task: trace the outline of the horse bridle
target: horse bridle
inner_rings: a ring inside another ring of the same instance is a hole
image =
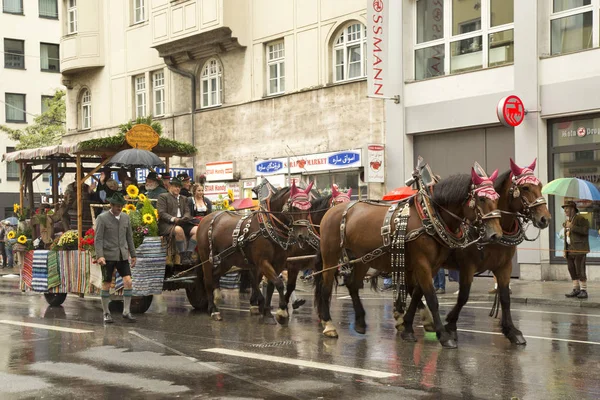
[[[485,231],[484,223],[489,220],[501,218],[501,214],[500,210],[495,210],[485,213],[477,203],[476,198],[481,197],[487,198],[493,201],[498,200],[499,196],[495,190],[492,181],[486,181],[479,185],[472,185],[468,200],[468,206],[475,211],[475,220],[471,222],[471,225],[477,229],[481,238],[485,235],[484,229]]]
[[[539,179],[532,172],[528,171],[518,176],[513,176],[511,188],[509,190],[509,196],[516,198],[520,198],[523,206],[523,212],[516,215],[524,221],[522,222],[529,222],[533,221],[533,209],[542,205],[546,205],[547,203],[546,199],[542,196],[536,198],[533,202],[529,202],[526,197],[522,195],[519,187],[526,184],[539,185],[540,183]]]

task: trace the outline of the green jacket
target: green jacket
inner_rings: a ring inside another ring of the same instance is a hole
[[[565,233],[565,249],[577,251],[577,253],[572,253],[573,256],[577,255],[586,254],[590,252],[589,241],[589,224],[588,220],[584,217],[578,214],[576,214],[572,222],[570,230],[570,238],[571,244],[567,246],[567,237]]]

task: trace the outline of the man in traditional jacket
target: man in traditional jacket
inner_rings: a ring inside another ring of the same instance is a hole
[[[159,196],[164,193],[167,193],[167,191],[164,187],[160,185],[157,173],[155,172],[150,172],[146,178],[146,182],[145,186],[146,190],[146,196],[150,199],[158,199]]]
[[[124,302],[123,317],[128,323],[137,321],[131,314],[130,309],[132,294],[132,285],[130,265],[128,260],[130,255],[132,260],[131,267],[135,266],[136,260],[136,251],[134,246],[131,223],[128,215],[121,212],[126,200],[120,192],[115,192],[108,200],[110,204],[110,210],[99,215],[96,220],[95,249],[97,261],[101,266],[103,283],[102,284],[101,299],[103,311],[104,324],[114,323],[109,310],[110,295],[109,291],[112,280],[114,269],[118,271],[123,280],[124,285],[123,298]]]
[[[157,207],[159,215],[158,227],[160,236],[166,236],[173,235],[175,236],[177,252],[181,255],[181,264],[186,264],[190,263],[191,252],[186,250],[186,235],[188,237],[193,226],[190,222],[192,219],[191,214],[186,197],[181,195],[182,182],[175,177],[169,184],[168,193],[161,194],[158,198],[158,202]],[[189,247],[196,246],[195,240],[190,240]]]
[[[590,252],[589,239],[589,222],[585,217],[579,214],[579,211],[574,201],[567,201],[562,207],[567,217],[563,225],[565,229],[564,241],[565,255],[568,264],[568,268],[573,284],[573,290],[564,296],[571,298],[576,297],[582,299],[588,298],[587,287],[586,264],[586,255]]]

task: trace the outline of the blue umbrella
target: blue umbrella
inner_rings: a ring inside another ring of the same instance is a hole
[[[600,192],[592,182],[576,178],[559,178],[547,183],[542,189],[542,194],[550,194],[564,197],[568,197],[578,199],[582,199],[600,201]]]
[[[9,217],[5,219],[1,222],[7,222],[11,225],[18,225],[18,219],[15,217]]]

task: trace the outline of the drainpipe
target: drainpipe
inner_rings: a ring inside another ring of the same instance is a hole
[[[195,121],[194,114],[196,107],[196,83],[194,74],[184,70],[175,67],[167,63],[167,68],[171,71],[188,78],[191,80],[191,130],[192,144],[195,148]],[[195,170],[196,164],[196,155],[192,156],[193,162],[193,167]]]

